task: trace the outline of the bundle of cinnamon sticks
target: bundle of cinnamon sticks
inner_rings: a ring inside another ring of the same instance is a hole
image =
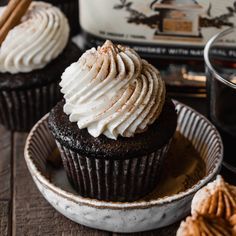
[[[33,0],[10,0],[6,8],[0,18],[0,44],[2,44],[2,43],[6,37],[9,31],[19,23],[22,17],[26,12],[28,8],[32,1]]]

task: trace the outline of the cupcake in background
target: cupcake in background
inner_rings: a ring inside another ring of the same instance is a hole
[[[28,131],[34,124],[39,119],[51,109],[61,98],[58,84],[62,71],[79,57],[80,52],[76,45],[69,40],[69,34],[70,30],[67,18],[58,8],[48,3],[42,2],[33,2],[25,0],[19,0],[17,1],[10,1],[7,7],[0,9],[0,18],[3,23],[0,27],[1,32],[7,33],[0,46],[0,123],[12,130],[23,131]],[[24,10],[25,13],[16,25],[12,25],[8,22],[14,22]],[[28,3],[28,9],[24,9]],[[5,30],[9,27],[9,31]]]
[[[68,178],[80,195],[103,200],[122,201],[133,201],[152,191],[158,183],[164,158],[177,125],[177,116],[174,105],[170,99],[166,98],[165,82],[160,77],[159,71],[146,61],[141,59],[137,53],[130,48],[119,45],[115,45],[110,41],[106,41],[103,46],[86,51],[79,60],[68,67],[62,75],[61,90],[65,98],[53,108],[49,116],[49,127],[56,140]]]
[[[59,8],[60,8],[67,18],[69,22],[70,28],[71,29],[70,32],[72,36],[78,34],[80,30],[79,19],[79,0],[46,0],[44,1],[50,3]],[[9,0],[1,0],[0,2],[0,6],[2,6],[7,5]],[[39,0],[34,0],[37,1],[41,1]]]
[[[236,186],[231,185],[225,182],[223,178],[219,175],[216,180],[210,183],[196,193],[193,199],[191,208],[192,214],[197,213],[204,215],[212,215],[212,214],[222,218],[228,220],[234,215],[236,216]]]
[[[225,182],[221,176],[217,176],[216,180],[210,183],[198,191],[193,198],[191,208],[192,216],[187,217],[187,219],[182,222],[177,232],[177,236],[191,236],[212,235],[227,236],[236,235],[236,186],[231,185]]]

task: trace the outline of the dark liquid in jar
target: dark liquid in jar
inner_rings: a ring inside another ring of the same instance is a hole
[[[219,131],[223,141],[224,147],[224,162],[236,168],[236,89],[229,86],[218,80],[212,72],[208,71],[208,86],[207,86],[209,98],[209,115],[211,120]],[[218,73],[224,78],[236,85],[236,63],[230,61],[226,62],[214,61],[215,68]]]

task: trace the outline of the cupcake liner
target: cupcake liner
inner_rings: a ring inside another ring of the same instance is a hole
[[[164,157],[168,150],[169,144],[166,145],[155,152],[145,156],[138,157],[122,160],[112,160],[83,156],[67,148],[56,141],[58,147],[62,157],[63,165],[66,171],[69,180],[73,186],[81,196],[111,201],[133,201],[143,196],[152,191],[157,184],[161,173],[161,169]]]
[[[52,108],[62,97],[59,87],[57,82],[44,86],[22,90],[0,90],[0,124],[4,125],[8,129],[16,131],[29,131],[34,124],[38,120]]]

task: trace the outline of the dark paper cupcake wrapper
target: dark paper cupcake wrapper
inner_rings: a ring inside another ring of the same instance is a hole
[[[30,89],[22,90],[0,90],[0,124],[4,125],[8,129],[16,131],[29,131],[36,122],[45,114],[50,111],[51,108],[62,98],[58,84],[59,83],[52,83],[45,86]]]
[[[164,147],[149,155],[125,160],[115,160],[95,159],[97,158],[83,156],[66,148],[57,141],[57,145],[61,154],[63,163],[65,169],[69,180],[80,195],[86,197],[94,198],[102,200],[117,201],[133,201],[143,196],[152,191],[157,184],[160,176],[163,159],[168,149],[169,144],[165,145]]]

